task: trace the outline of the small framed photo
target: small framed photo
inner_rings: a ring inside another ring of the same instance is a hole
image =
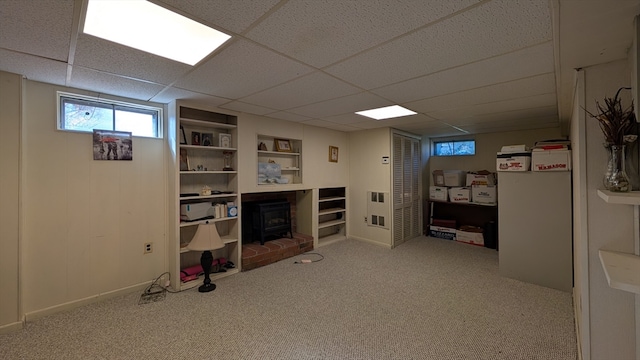
[[[187,143],[186,138],[185,131],[183,126],[180,126],[180,144],[186,145]]]
[[[191,131],[191,145],[201,145],[201,134],[198,132],[193,131],[192,133]]]
[[[329,158],[328,156],[329,162],[338,162],[339,148],[335,146],[329,146]]]
[[[201,136],[201,145],[204,146],[213,146],[213,141],[212,143],[213,138],[213,134],[211,133],[202,133]]]
[[[292,150],[291,141],[287,139],[274,139],[274,142],[275,150],[279,152],[292,152]]]
[[[220,133],[219,136],[219,147],[228,148],[232,147],[231,146],[231,142],[232,138],[231,139],[231,134],[225,133]]]
[[[188,154],[186,149],[180,149],[180,171],[189,171],[190,169]]]

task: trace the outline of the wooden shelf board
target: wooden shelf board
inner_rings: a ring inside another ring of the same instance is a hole
[[[230,148],[220,147],[210,146],[192,145],[180,144],[180,148],[188,149],[205,150],[227,151],[237,151],[237,149],[235,148]]]
[[[180,118],[180,123],[192,126],[198,126],[205,127],[218,128],[233,129],[237,127],[236,125],[216,122],[197,120],[185,118]]]
[[[318,240],[318,245],[321,246],[330,244],[339,241],[347,239],[348,238],[344,235],[339,233],[335,234],[329,235],[328,236],[320,237]]]
[[[197,221],[187,222],[180,222],[180,227],[184,227],[193,226],[201,224],[211,223],[224,221],[235,220],[238,218],[236,217],[223,217],[225,218],[210,219],[206,219]]]
[[[258,150],[258,154],[278,155],[295,156],[299,156],[300,154],[301,153],[288,152],[270,151],[262,150]]]
[[[337,196],[339,197],[331,197],[321,198],[317,201],[322,202],[334,201],[341,200],[346,200],[346,197],[342,196]]]
[[[235,174],[238,172],[236,171],[227,171],[217,170],[215,171],[180,171],[181,176],[182,175],[191,175],[210,174]]]
[[[204,278],[204,274],[196,279],[186,282],[180,284],[180,290],[182,291],[194,288],[199,286],[203,284]],[[213,281],[238,273],[240,271],[237,267],[235,268],[229,269],[225,272],[218,273],[214,273],[210,274],[210,279]],[[179,279],[176,281],[180,281]]]
[[[640,191],[622,192],[612,192],[608,190],[602,190],[598,189],[597,192],[600,198],[601,198],[606,202],[612,204],[640,205]]]
[[[218,194],[203,196],[196,196],[180,197],[180,201],[189,200],[196,200],[205,199],[218,198],[237,197],[237,193],[231,193],[227,194]]]
[[[609,286],[613,288],[630,292],[637,294],[640,294],[640,256],[632,254],[605,250],[599,250],[599,255]]]
[[[343,224],[344,224],[347,222],[343,219],[339,219],[341,220],[335,220],[319,223],[318,226],[319,229],[333,226]]]
[[[343,212],[347,211],[343,208],[330,208],[328,209],[324,209],[319,211],[318,215],[324,215],[336,213]]]

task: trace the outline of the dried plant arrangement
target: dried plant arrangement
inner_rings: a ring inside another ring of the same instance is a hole
[[[632,88],[622,87],[616,93],[614,98],[604,98],[605,103],[603,106],[596,100],[596,106],[598,110],[598,114],[593,114],[585,109],[588,114],[599,121],[599,124],[605,138],[605,147],[616,145],[618,146],[627,144],[635,141],[637,136],[632,133],[634,128],[635,118],[633,101],[627,109],[623,109],[619,94],[621,90]]]

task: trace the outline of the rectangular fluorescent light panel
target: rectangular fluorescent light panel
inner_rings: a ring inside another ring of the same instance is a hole
[[[83,32],[101,38],[193,66],[229,39],[231,36],[216,30],[159,6],[144,0],[110,1],[99,0],[89,0]]]
[[[390,106],[374,109],[356,112],[357,114],[378,120],[400,117],[418,114],[415,112],[398,105],[394,105]]]

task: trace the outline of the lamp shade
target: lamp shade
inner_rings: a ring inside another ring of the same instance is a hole
[[[192,239],[187,246],[187,249],[194,251],[207,251],[219,249],[224,247],[224,243],[218,233],[216,225],[212,223],[207,222],[203,224],[199,224],[195,234]]]

